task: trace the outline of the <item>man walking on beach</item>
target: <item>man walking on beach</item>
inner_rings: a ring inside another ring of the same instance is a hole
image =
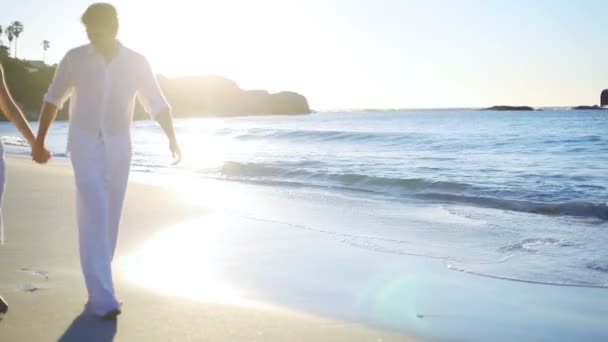
[[[81,264],[89,296],[86,308],[97,316],[107,319],[115,319],[121,311],[121,304],[115,294],[112,276],[111,264],[116,246],[119,224],[128,180],[131,158],[131,144],[130,127],[136,95],[142,102],[147,112],[158,121],[169,139],[169,148],[174,157],[181,158],[181,152],[176,140],[170,106],[164,97],[145,57],[123,46],[116,38],[118,30],[118,18],[116,10],[111,4],[98,3],[90,6],[81,18],[86,29],[90,44],[75,48],[69,51],[59,64],[54,78],[44,98],[40,119],[39,130],[33,150],[33,159],[39,163],[46,163],[50,157],[45,152],[45,140],[48,130],[67,98],[71,96],[68,149],[75,176],[77,191],[77,214]]]

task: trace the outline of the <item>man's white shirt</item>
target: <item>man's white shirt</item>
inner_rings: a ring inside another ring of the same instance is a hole
[[[145,57],[118,42],[117,54],[109,62],[90,44],[70,50],[60,62],[48,91],[44,97],[44,101],[52,104],[61,109],[66,100],[70,97],[70,127],[68,137],[68,150],[81,141],[100,137],[105,141],[112,141],[130,149],[130,129],[136,97],[140,99],[146,111],[153,117],[160,113],[171,109],[162,92],[148,62]]]

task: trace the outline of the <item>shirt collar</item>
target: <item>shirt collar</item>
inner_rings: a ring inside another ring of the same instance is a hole
[[[114,57],[115,58],[119,56],[122,52],[124,48],[124,47],[120,41],[118,40],[116,40],[117,45],[117,49],[116,54]],[[95,48],[90,42],[87,47],[87,53],[90,55],[99,54]]]

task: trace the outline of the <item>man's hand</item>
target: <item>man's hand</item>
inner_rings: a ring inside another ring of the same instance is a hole
[[[176,165],[180,163],[182,158],[182,153],[178,143],[177,143],[176,139],[171,139],[170,142],[169,147],[171,152],[174,159],[174,161],[171,165]]]
[[[50,151],[49,151],[45,148],[44,144],[36,142],[32,147],[32,159],[36,162],[40,164],[44,164],[48,162],[49,159],[51,159],[52,155]]]
[[[174,127],[173,123],[173,119],[169,108],[166,110],[156,115],[156,120],[159,124],[168,138],[169,140],[169,147],[171,152],[174,159],[172,165],[176,165],[180,163],[182,156],[181,150],[177,141]]]

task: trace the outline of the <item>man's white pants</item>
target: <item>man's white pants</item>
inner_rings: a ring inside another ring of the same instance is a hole
[[[70,157],[74,171],[77,190],[77,215],[79,230],[79,239],[81,264],[89,296],[89,302],[90,308],[95,314],[102,315],[120,307],[113,284],[111,264],[116,246],[119,226],[128,180],[131,157],[130,145],[109,139],[105,141],[99,136],[78,141],[70,146]]]

